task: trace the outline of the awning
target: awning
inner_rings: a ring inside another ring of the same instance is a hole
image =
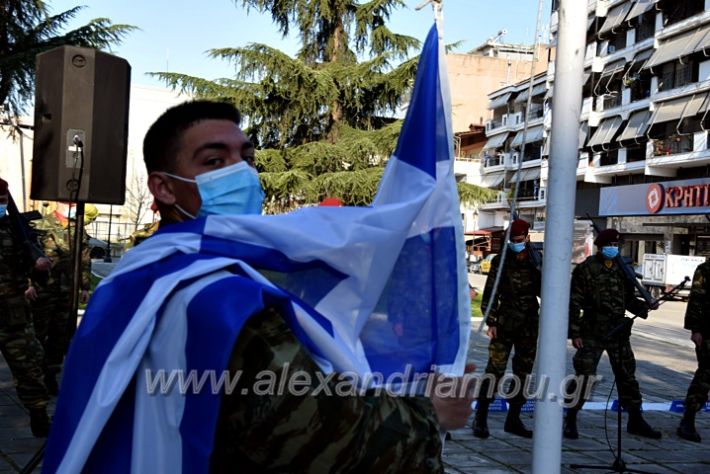
[[[649,125],[649,121],[651,114],[649,110],[642,110],[633,113],[630,117],[627,126],[616,141],[631,140],[644,136]]]
[[[511,179],[510,182],[517,182],[519,176],[521,181],[528,181],[537,179],[540,177],[541,169],[539,166],[534,168],[524,169],[516,172]]]
[[[626,63],[626,59],[623,59],[607,64],[599,76],[604,77],[618,73],[624,70]]]
[[[626,17],[626,21],[630,21],[635,18],[642,15],[651,9],[655,4],[659,0],[636,0],[633,6]]]
[[[644,67],[649,68],[668,62],[704,49],[710,45],[710,40],[707,36],[710,31],[710,24],[674,37],[671,39],[659,45],[659,46]]]
[[[504,172],[500,172],[495,174],[489,174],[485,175],[482,179],[481,186],[489,188],[493,188],[501,184],[504,178]]]
[[[490,109],[494,109],[505,106],[509,100],[512,94],[512,92],[510,92],[496,97],[490,100],[488,108]]]
[[[654,124],[679,120],[684,117],[689,117],[697,115],[699,113],[708,93],[702,93],[696,95],[683,97],[659,103],[653,115],[651,122],[652,126]]]
[[[542,152],[542,156],[549,156],[551,143],[551,136],[548,136],[546,140],[545,141]]]
[[[545,92],[547,88],[546,83],[543,82],[534,86],[532,92],[532,96],[534,97],[541,94]],[[526,88],[516,97],[515,102],[525,102],[528,98],[528,88]]]
[[[543,127],[542,125],[533,127],[528,128],[527,133],[525,137],[525,143],[532,143],[542,141],[543,137]],[[521,146],[523,143],[523,136],[524,130],[520,130],[516,135],[511,144],[511,147]]]
[[[587,20],[587,31],[589,31],[589,30],[594,24],[596,17],[595,15],[591,15],[593,16],[589,16]]]
[[[501,133],[490,137],[486,143],[483,148],[484,150],[489,149],[494,149],[502,147],[509,134],[507,133]]]
[[[590,139],[587,145],[590,147],[604,145],[609,143],[612,141],[613,137],[618,130],[622,123],[622,120],[620,116],[615,116],[610,118],[603,120]]]
[[[611,8],[608,12],[606,19],[598,33],[600,35],[605,33],[611,31],[622,23],[633,6],[633,2],[629,1]]]

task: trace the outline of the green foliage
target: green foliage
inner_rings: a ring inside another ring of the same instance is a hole
[[[170,86],[197,97],[231,102],[242,111],[245,121],[245,132],[258,146],[256,162],[267,197],[265,208],[267,212],[283,212],[299,206],[316,204],[326,197],[337,197],[347,205],[370,205],[373,199],[383,172],[383,166],[394,151],[402,122],[390,118],[411,87],[415,76],[418,58],[408,58],[409,52],[420,45],[416,39],[396,34],[386,27],[391,13],[404,5],[404,0],[233,0],[236,5],[271,15],[278,30],[285,36],[294,31],[301,41],[301,48],[295,58],[264,44],[252,43],[242,47],[219,48],[208,51],[211,57],[228,61],[235,65],[235,77],[210,80],[174,73],[155,73]],[[467,202],[476,203],[485,201],[486,191],[465,185],[461,189]]]
[[[497,191],[466,183],[460,182],[457,185],[458,192],[461,203],[473,206],[491,201],[496,195]]]
[[[69,45],[106,49],[119,44],[126,34],[136,28],[130,25],[116,24],[105,18],[97,18],[76,29],[64,31],[66,26],[83,7],[79,6],[52,16],[47,3],[41,0],[3,0],[3,7],[0,11],[0,103],[10,107],[10,114],[17,115],[25,111],[26,105],[34,95],[35,55],[58,46]]]

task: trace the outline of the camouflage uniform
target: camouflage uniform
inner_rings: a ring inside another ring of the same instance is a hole
[[[15,379],[18,397],[25,407],[30,410],[45,410],[48,402],[48,394],[43,382],[42,366],[43,350],[34,333],[28,305],[24,298],[24,292],[29,286],[29,271],[32,265],[23,260],[21,250],[13,239],[7,216],[0,219],[0,349]]]
[[[575,399],[567,399],[568,405],[572,405],[568,411],[565,421],[564,436],[573,439],[578,438],[576,416],[584,403],[591,377],[595,375],[600,358],[606,349],[615,378],[621,405],[630,413],[627,428],[629,433],[654,439],[661,439],[661,432],[654,430],[643,418],[641,411],[642,401],[638,382],[635,377],[636,363],[630,340],[631,323],[623,327],[627,310],[636,315],[647,313],[648,308],[645,302],[636,298],[633,285],[627,280],[614,260],[606,259],[600,253],[589,257],[575,268],[572,276],[569,317],[569,338],[582,340],[582,347],[577,350],[573,362],[577,378],[582,377],[582,386],[578,387],[576,381],[572,381],[567,388],[569,394],[575,394]],[[622,329],[612,335],[609,333],[621,325]]]
[[[38,285],[38,298],[32,302],[32,311],[36,334],[45,349],[44,369],[47,375],[53,376],[59,373],[68,344],[66,336],[71,303],[71,295],[73,264],[71,249],[68,232],[57,218],[50,214],[41,220],[36,227],[41,236],[41,244],[46,255],[51,259],[53,266],[46,280],[33,282]],[[90,263],[88,244],[88,235],[84,233],[82,261],[81,290],[88,290],[90,286]]]
[[[629,340],[630,330],[623,331],[608,341],[604,340],[611,330],[619,326],[624,320],[626,309],[635,314],[647,311],[645,303],[634,296],[633,286],[626,279],[616,264],[597,255],[592,255],[575,268],[572,276],[569,319],[569,339],[581,338],[584,346],[577,351],[573,359],[576,376],[585,376],[584,383],[588,384],[590,376],[596,375],[597,366],[602,354],[606,349],[618,387],[621,405],[628,409],[638,409],[641,405],[641,396],[638,383],[635,377],[636,362]],[[581,396],[574,408],[580,409],[585,401]],[[586,387],[579,393],[586,393]],[[569,387],[574,391],[575,387]]]
[[[268,309],[247,322],[240,334],[230,359],[229,372],[243,371],[235,390],[223,398],[211,461],[211,472],[233,472],[236,466],[247,472],[428,472],[443,472],[439,431],[430,399],[423,397],[397,397],[384,394],[359,396],[336,394],[337,380],[327,381],[331,394],[324,391],[315,392],[321,383],[315,374],[320,370],[276,311]],[[259,372],[266,369],[280,375],[286,363],[290,374],[300,370],[309,374],[313,382],[304,396],[291,394],[257,395],[252,392]]]
[[[694,413],[700,410],[707,400],[710,389],[710,262],[706,262],[697,267],[694,275],[692,287],[685,315],[684,328],[689,330],[693,333],[701,333],[703,342],[695,349],[698,362],[698,366],[688,390],[685,402],[685,410]]]
[[[528,249],[516,254],[511,252],[505,262],[496,295],[486,321],[488,326],[496,329],[496,334],[489,344],[489,357],[484,377],[479,387],[478,406],[472,427],[474,436],[486,439],[489,435],[487,422],[488,408],[498,385],[505,372],[511,350],[515,349],[512,364],[513,372],[519,382],[514,385],[510,406],[504,426],[506,432],[528,438],[532,438],[532,432],[526,428],[520,418],[521,408],[525,401],[524,387],[532,370],[536,354],[539,319],[539,305],[537,297],[540,293],[541,275],[527,254]],[[491,262],[491,266],[482,297],[482,310],[485,314],[489,304],[500,262],[500,256],[495,256]]]
[[[527,376],[531,373],[536,355],[539,319],[539,305],[537,297],[540,293],[541,275],[531,262],[524,251],[517,255],[508,253],[496,296],[486,322],[489,327],[496,327],[497,336],[489,342],[489,357],[485,373],[495,376],[495,382],[485,377],[480,388],[479,400],[492,399],[491,386],[493,391],[505,372],[511,350],[515,348],[512,364],[513,373],[524,383]],[[484,315],[487,310],[499,266],[500,256],[496,255],[491,262],[491,268],[486,281],[481,308]],[[511,399],[511,404],[521,404],[525,401],[522,389]]]

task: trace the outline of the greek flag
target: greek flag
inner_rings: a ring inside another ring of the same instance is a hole
[[[44,472],[207,472],[221,396],[207,389],[151,395],[147,373],[223,373],[244,322],[267,306],[277,307],[296,336],[324,372],[352,372],[372,384],[386,384],[390,375],[441,372],[462,374],[466,359],[470,321],[470,306],[459,205],[454,176],[450,102],[442,45],[433,26],[423,48],[413,93],[395,153],[389,161],[372,207],[313,207],[278,216],[212,216],[166,227],[128,253],[95,291],[69,351],[44,465]]]

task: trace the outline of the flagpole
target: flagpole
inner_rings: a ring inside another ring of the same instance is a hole
[[[540,334],[538,355],[537,384],[548,384],[543,397],[536,402],[533,447],[533,474],[555,474],[561,471],[561,460],[563,397],[561,384],[565,375],[568,316],[575,193],[578,156],[578,131],[581,108],[587,10],[587,2],[578,0],[561,0],[559,11],[559,25],[555,69],[555,78],[552,114],[551,145],[549,163],[548,196],[546,205],[545,246],[543,265]]]

